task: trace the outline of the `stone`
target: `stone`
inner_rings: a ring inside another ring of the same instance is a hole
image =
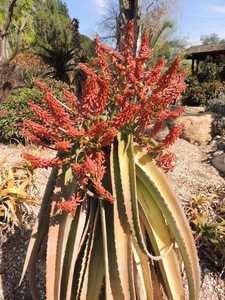
[[[212,159],[212,163],[215,168],[225,174],[225,153],[223,153],[223,154]]]
[[[213,113],[201,113],[192,115],[190,114],[185,114],[178,118],[176,122],[177,123],[183,123],[184,127],[184,129],[181,137],[189,142],[193,144],[204,145],[208,144],[212,139],[212,127],[215,116],[215,114]]]
[[[225,151],[225,140],[223,139],[221,140],[219,140],[217,146],[218,150],[220,150]]]
[[[213,124],[213,131],[214,135],[221,135],[219,136],[225,137],[225,117],[220,115],[217,115],[217,116],[214,121]]]

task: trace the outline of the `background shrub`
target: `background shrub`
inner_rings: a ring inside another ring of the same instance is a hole
[[[31,88],[22,88],[15,91],[14,93],[6,102],[0,103],[0,140],[3,142],[12,142],[16,140],[20,141],[24,140],[20,132],[21,130],[21,124],[24,119],[28,119],[32,117],[32,110],[31,112],[28,105],[28,101],[31,100],[36,103],[40,103],[42,98],[40,91],[35,85]],[[56,96],[63,98],[63,89],[68,87],[66,84],[59,81],[49,80],[47,83],[53,90]]]
[[[215,80],[203,81],[201,82],[197,76],[189,75],[191,76],[187,77],[186,82],[187,87],[185,92],[182,98],[182,101],[183,105],[196,106],[206,106],[211,99],[213,99],[217,98],[222,94],[225,92],[224,83],[218,80],[214,79]]]
[[[217,99],[213,99],[209,101],[207,106],[207,110],[214,112],[221,115],[225,117],[225,94],[221,94]]]

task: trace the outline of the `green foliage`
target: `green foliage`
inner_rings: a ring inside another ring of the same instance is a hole
[[[67,6],[60,0],[40,0],[35,3],[35,6],[34,30],[36,34],[36,44],[38,47],[41,46],[52,49],[53,48],[59,47],[66,44],[68,48],[72,46],[72,39],[71,20],[69,16]]]
[[[15,45],[16,36],[18,28],[24,23],[26,17],[26,27],[23,33],[22,34],[22,47],[29,47],[35,40],[35,33],[33,29],[34,13],[33,9],[34,3],[37,1],[33,0],[19,0],[16,4],[11,24],[10,23],[9,39],[8,41],[11,48],[13,48]],[[6,14],[8,8],[9,2],[8,0],[1,0],[0,13],[0,26],[5,22]]]
[[[208,103],[211,99],[215,99],[220,97],[225,91],[224,85],[223,81],[225,80],[225,72],[224,63],[225,59],[224,56],[220,56],[213,60],[209,55],[204,62],[200,62],[199,67],[198,74],[192,75],[194,74],[189,74],[186,80],[187,87],[185,92],[182,98],[183,105],[197,106],[202,105],[204,106],[209,104]]]
[[[184,40],[180,39],[174,38],[173,34],[174,30],[174,23],[170,21],[164,21],[154,33],[151,39],[151,46],[154,50],[153,55],[153,61],[157,61],[160,57],[164,57],[169,61],[173,60],[174,59],[176,55],[180,54],[184,51],[186,43]]]
[[[210,33],[212,34],[202,36],[200,39],[203,45],[205,45],[214,44],[225,43],[225,39],[221,39],[218,34],[214,33]]]
[[[210,261],[210,266],[219,271],[223,270],[225,259],[224,249],[225,245],[225,229],[224,200],[224,194],[216,193],[212,196],[206,196],[202,194],[197,195],[193,196],[187,209],[187,214],[189,218],[190,222],[199,251],[202,258],[205,259],[208,257],[207,253],[214,253],[214,259]]]
[[[217,80],[215,80],[200,82],[199,81],[197,76],[190,75],[190,76],[186,78],[186,83],[187,87],[185,92],[183,96],[182,97],[182,102],[184,105],[193,106],[207,105],[210,100],[213,99],[218,98],[224,91],[224,85],[221,81]]]
[[[32,205],[36,205],[40,203],[37,197],[37,190],[34,184],[33,179],[33,175],[31,171],[25,167],[21,165],[20,167],[19,165],[11,168],[0,167],[0,234],[6,234],[13,231],[15,227],[21,227],[24,225],[26,225],[29,218],[32,214]]]
[[[208,103],[207,108],[208,110],[216,113],[220,115],[225,116],[225,94],[221,94],[218,98],[210,100]]]
[[[5,142],[13,141],[15,139],[23,142],[23,138],[21,132],[21,127],[23,119],[28,119],[32,117],[32,113],[29,109],[28,101],[31,100],[36,103],[41,103],[42,95],[37,87],[34,86],[33,88],[22,88],[13,92],[15,93],[5,102],[0,103],[0,139]],[[48,81],[49,86],[53,88],[54,93],[62,98],[63,93],[62,92],[63,88],[68,87],[68,86],[58,81]]]

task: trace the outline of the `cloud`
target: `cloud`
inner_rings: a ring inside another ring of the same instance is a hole
[[[209,5],[209,10],[212,12],[225,14],[225,4],[218,5],[220,4],[216,5],[217,4],[213,5]]]
[[[106,9],[108,2],[108,0],[95,0],[95,3],[97,7],[100,11],[101,12],[102,12]]]

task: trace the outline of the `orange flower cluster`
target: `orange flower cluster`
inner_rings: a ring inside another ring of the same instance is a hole
[[[58,154],[56,158],[48,160],[35,158],[27,153],[25,157],[32,163],[33,167],[71,167],[79,183],[75,194],[82,198],[85,192],[91,189],[96,196],[112,202],[114,197],[102,186],[102,181],[105,171],[105,155],[107,147],[111,145],[118,132],[125,134],[133,134],[135,141],[148,149],[158,161],[158,164],[167,170],[171,169],[173,155],[167,153],[163,156],[163,151],[174,142],[183,129],[180,125],[176,125],[164,139],[157,144],[155,140],[165,121],[176,118],[183,112],[183,108],[171,109],[171,105],[175,103],[185,89],[184,81],[185,71],[179,69],[179,57],[175,60],[169,68],[165,70],[165,60],[161,59],[149,68],[152,51],[149,47],[149,35],[144,33],[139,52],[134,55],[134,32],[133,23],[129,22],[126,46],[121,52],[112,49],[106,45],[101,44],[97,36],[96,41],[96,56],[89,65],[83,64],[79,65],[80,70],[87,76],[83,88],[82,95],[79,99],[70,91],[64,89],[62,99],[56,99],[52,91],[42,82],[35,82],[43,94],[43,107],[30,101],[30,106],[35,115],[34,121],[28,120],[24,122],[24,135],[33,143],[56,150]],[[62,202],[60,207],[66,211],[72,211],[79,201],[75,200],[74,199]]]

